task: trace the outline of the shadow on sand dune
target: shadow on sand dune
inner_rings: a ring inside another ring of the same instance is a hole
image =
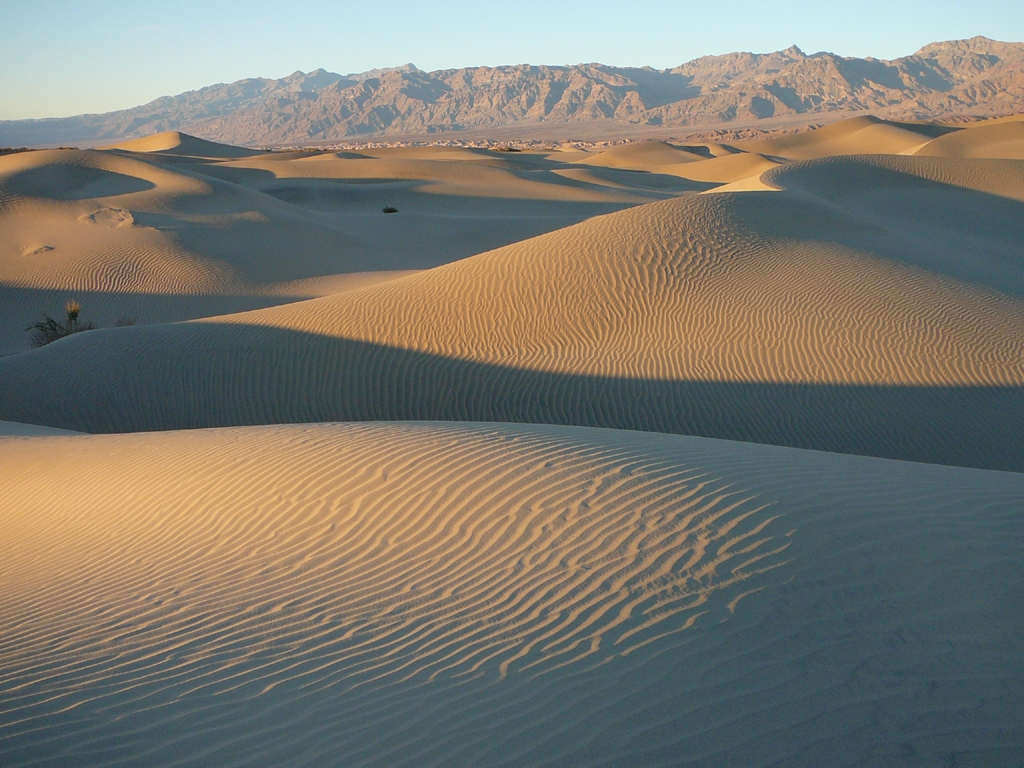
[[[76,201],[119,196],[153,190],[157,186],[148,180],[99,168],[77,166],[60,162],[20,171],[12,175],[8,182],[9,190],[21,196],[66,201]]]
[[[124,432],[257,424],[379,420],[440,420],[522,422],[604,427],[694,435],[923,462],[1024,472],[1024,387],[888,386],[651,380],[559,374],[477,363],[378,345],[266,327],[198,322],[188,324],[108,329],[78,335],[35,351],[0,359],[0,418],[92,432]]]
[[[369,188],[395,186],[404,189],[459,198],[461,205],[472,205],[476,199],[492,199],[494,203],[516,206],[536,204],[560,207],[575,203],[602,204],[600,199],[587,200],[586,194],[634,196],[633,204],[713,188],[719,185],[646,170],[576,165],[531,155],[496,158],[494,153],[484,152],[478,165],[470,161],[456,166],[439,160],[364,157],[364,165],[336,167],[337,176],[291,175],[288,164],[282,163],[281,174],[277,175],[267,168],[219,163],[200,163],[189,169],[200,174],[269,194],[289,202],[292,190],[303,189],[330,197],[333,189],[352,189],[365,191]],[[461,194],[452,191],[438,192],[435,187],[449,183],[467,185]],[[508,188],[507,183],[516,180],[534,184],[533,190]],[[611,210],[622,209],[624,201],[609,201],[602,203]],[[486,174],[477,181],[485,185],[475,190],[473,171]],[[584,172],[585,178],[574,178],[571,172]],[[323,155],[324,160],[334,159],[332,155]],[[507,174],[506,179],[492,174]],[[352,153],[338,153],[342,157]]]
[[[280,305],[315,297],[297,292],[293,295],[251,294],[184,294],[73,290],[12,287],[0,285],[0,301],[3,322],[0,326],[0,357],[31,350],[31,335],[26,329],[44,314],[57,317],[68,300],[75,300],[82,306],[82,318],[93,322],[101,328],[113,327],[119,320],[129,320],[136,325],[178,322]]]

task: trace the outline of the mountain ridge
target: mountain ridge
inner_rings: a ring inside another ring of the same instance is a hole
[[[992,115],[1024,111],[1024,45],[976,37],[928,44],[911,55],[891,60],[845,57],[826,52],[806,54],[797,46],[765,54],[741,52],[702,57],[669,69],[612,66],[596,63],[569,65],[517,65],[449,69],[426,72],[411,64],[342,75],[319,69],[278,79],[250,78],[160,98],[135,108],[100,114],[0,122],[0,146],[117,142],[173,129],[211,140],[245,146],[295,145],[403,135],[444,134],[467,130],[611,121],[624,128],[683,128],[725,123],[750,124],[770,118],[824,115],[837,112],[867,112],[890,119],[933,119],[961,114]]]

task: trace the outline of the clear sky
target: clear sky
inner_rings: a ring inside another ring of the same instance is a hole
[[[672,67],[699,56],[740,50],[767,52],[797,44],[808,53],[825,50],[842,55],[893,58],[911,53],[928,42],[981,35],[1005,41],[1024,41],[1024,8],[1019,0],[933,0],[929,2],[800,0],[732,0],[723,3],[649,0],[571,2],[516,0],[512,2],[373,0],[359,2],[239,0],[107,0],[87,3],[64,0],[0,0],[0,119],[62,116],[127,108],[167,95],[249,77],[277,77],[321,67],[340,74],[412,62],[424,70],[481,65],[603,63],[622,66]]]

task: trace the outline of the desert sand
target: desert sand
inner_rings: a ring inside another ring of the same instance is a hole
[[[191,319],[332,293],[353,284],[346,277],[373,273],[385,278],[462,258],[622,208],[669,197],[696,186],[685,179],[609,172],[596,181],[572,179],[556,173],[566,167],[541,156],[429,149],[382,150],[371,153],[255,153],[171,133],[124,145],[129,149],[24,152],[0,157],[0,293],[7,321],[0,331],[0,353],[26,349],[24,329],[43,310],[58,311],[70,290],[101,325],[111,325],[118,316],[153,322]],[[397,206],[402,216],[381,216],[384,206]]]
[[[5,471],[20,475],[5,501],[2,747],[6,764],[32,763],[35,756],[101,766],[133,753],[147,764],[433,765],[818,764],[897,764],[911,750],[917,764],[942,764],[951,754],[971,765],[1009,765],[1021,748],[1020,563],[1022,475],[940,467],[677,436],[563,427],[376,422],[367,424],[261,427],[110,436],[6,437],[0,442]]]
[[[373,765],[1016,766],[1024,749],[1024,272],[1024,163],[1019,119],[953,124],[899,123],[864,117],[762,141],[499,152],[438,146],[268,154],[167,133],[103,149],[26,152],[0,157],[0,518],[0,765]],[[56,316],[69,298],[102,326],[30,351],[25,327],[44,310]]]

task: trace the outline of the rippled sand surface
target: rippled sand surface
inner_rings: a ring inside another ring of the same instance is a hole
[[[1018,120],[989,121],[954,130],[860,118],[772,141],[681,146],[656,141],[597,151],[499,153],[432,146],[344,153],[259,153],[168,133],[107,150],[27,152],[0,160],[0,448],[0,766],[601,766],[1019,766],[1024,742],[1024,259],[1024,166]],[[72,297],[103,326],[31,351],[23,327]]]

